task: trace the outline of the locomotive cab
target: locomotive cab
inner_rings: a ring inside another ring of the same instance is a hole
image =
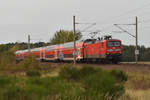
[[[116,63],[120,61],[121,60],[122,52],[122,48],[121,41],[120,40],[110,39],[112,40],[107,40],[106,45],[106,50],[107,58],[113,62],[114,63]]]
[[[101,50],[101,55],[103,52],[104,56],[105,54],[106,60],[113,62],[111,63],[119,63],[117,62],[121,61],[122,51],[122,47],[121,40],[113,39],[112,40],[112,36],[108,35],[109,36],[105,36],[101,38],[101,45],[102,43]]]

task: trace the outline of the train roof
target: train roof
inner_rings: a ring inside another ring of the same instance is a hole
[[[46,46],[45,49],[46,51],[53,50],[54,50],[57,45],[52,45],[50,46]]]
[[[118,39],[111,39],[109,40],[101,40],[104,41],[122,41]]]
[[[62,44],[60,45],[64,48],[73,48],[74,46],[74,42],[69,42],[67,43]],[[76,42],[76,46],[80,46],[80,43],[82,46],[83,41],[79,40],[77,41]]]
[[[16,54],[21,53],[21,50],[19,50],[14,53]]]
[[[47,50],[45,51],[52,50],[59,48],[73,48],[74,46],[74,42],[69,42],[65,43],[56,45],[47,46],[45,49]],[[76,40],[76,45],[80,44],[78,43],[82,43],[82,41],[81,40],[77,41]]]
[[[31,52],[38,51],[42,49],[44,47],[39,47],[41,48],[35,48],[31,49]]]
[[[16,54],[21,53],[25,53],[29,51],[27,50],[19,50],[14,53]]]
[[[63,48],[73,48],[74,46],[74,42],[68,42],[70,43],[65,43],[61,45]]]
[[[82,40],[84,43],[94,43],[104,41],[122,41],[118,39],[113,39],[111,35],[107,35],[105,36],[100,37],[96,38],[93,38]]]

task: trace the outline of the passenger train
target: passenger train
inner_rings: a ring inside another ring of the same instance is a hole
[[[117,63],[121,61],[122,55],[122,45],[121,40],[116,39],[112,39],[112,37],[110,36],[104,36],[104,37],[96,39],[89,39],[76,41],[76,53],[75,53],[74,52],[74,43],[72,42],[56,45],[52,45],[44,47],[35,48],[30,50],[20,50],[15,52],[17,62],[18,61],[23,60],[30,54],[34,55],[37,60],[44,61],[73,61],[74,57],[74,54],[75,54],[76,57],[76,61],[82,61],[80,62],[87,61],[93,61],[102,62],[106,61],[114,63]]]

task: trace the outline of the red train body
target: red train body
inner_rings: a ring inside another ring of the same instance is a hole
[[[77,41],[76,44],[76,60],[79,61],[110,61],[114,63],[116,63],[120,61],[121,60],[122,50],[122,45],[120,40],[114,39],[107,37],[105,38],[100,40],[92,39],[88,39],[84,41]],[[21,60],[25,59],[28,55],[31,54],[35,56],[37,60],[56,61],[73,61],[73,55],[74,47],[73,42],[68,42],[70,43],[66,43],[58,45],[53,45],[45,47],[43,47],[32,49],[30,50],[30,54],[28,51],[29,50],[21,50],[16,52],[16,60]]]

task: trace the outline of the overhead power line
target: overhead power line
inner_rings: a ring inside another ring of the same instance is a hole
[[[118,18],[122,17],[123,16],[127,16],[129,14],[134,12],[145,8],[149,6],[150,6],[150,3],[146,3],[146,4],[134,9],[123,13],[117,16],[112,17],[107,19],[103,21],[98,23],[97,21],[97,24],[100,24],[104,22],[109,22],[107,21],[111,22],[110,21],[112,22],[118,20]]]
[[[119,24],[113,24],[124,32],[135,38],[137,37],[131,34],[131,33],[119,26],[121,24],[117,25]]]
[[[78,24],[91,24],[80,31],[83,32],[84,32],[89,29],[96,25],[96,23],[75,23]]]
[[[119,15],[115,17],[120,17],[124,15],[126,15],[133,12],[147,7],[150,6],[150,3],[143,5],[140,7],[134,9],[126,12],[120,15]]]

